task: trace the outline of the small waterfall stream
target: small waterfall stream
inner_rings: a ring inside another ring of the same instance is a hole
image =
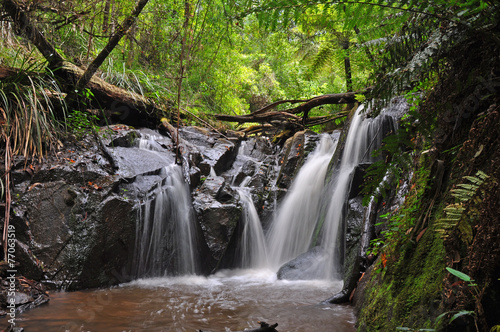
[[[198,265],[197,248],[195,234],[196,226],[189,187],[185,182],[181,166],[172,164],[163,168],[159,177],[164,179],[156,188],[152,197],[145,203],[140,216],[141,221],[136,229],[136,254],[134,258],[135,276],[140,277],[152,277],[172,275],[185,275],[194,274],[199,271]],[[154,139],[148,136],[139,139],[138,148],[155,151],[161,151]]]
[[[261,268],[266,266],[268,256],[266,240],[258,214],[250,194],[247,189],[243,187],[236,188],[243,206],[243,225],[244,223],[241,239],[241,267],[246,268]],[[242,184],[246,184],[244,180]]]
[[[108,289],[94,291],[55,294],[49,305],[27,314],[23,325],[31,331],[46,331],[48,326],[54,329],[64,326],[68,330],[117,331],[188,330],[239,331],[257,326],[259,321],[279,322],[278,331],[354,331],[355,316],[351,307],[332,305],[317,306],[318,301],[343,288],[339,275],[343,242],[342,236],[344,212],[351,185],[353,173],[358,164],[372,162],[371,152],[380,146],[386,125],[393,126],[395,122],[386,115],[367,119],[360,107],[354,116],[339,161],[330,165],[338,142],[329,135],[322,135],[316,148],[308,157],[276,211],[268,232],[264,231],[252,198],[252,188],[248,178],[238,178],[239,188],[232,178],[233,190],[238,191],[242,212],[242,220],[240,240],[241,261],[239,265],[244,269],[225,270],[206,277],[197,274],[200,270],[201,250],[198,246],[199,234],[192,205],[191,194],[181,167],[174,165],[172,160],[162,155],[156,141],[145,139],[140,141],[140,148],[152,151],[167,165],[158,176],[159,181],[151,196],[145,197],[137,228],[134,264],[136,281]],[[276,271],[284,264],[305,254],[313,254],[305,259],[314,263],[308,267],[307,277],[293,280],[278,280]],[[333,164],[332,174],[328,182],[326,178]],[[260,168],[259,162],[255,160],[256,170]]]
[[[321,140],[317,148],[309,157],[297,175],[276,214],[268,235],[269,252],[273,254],[269,258],[270,268],[276,271],[284,263],[307,251],[310,247],[315,226],[315,222],[319,216],[320,206],[328,165],[337,145],[328,134],[321,135]],[[261,256],[260,260],[266,259]]]

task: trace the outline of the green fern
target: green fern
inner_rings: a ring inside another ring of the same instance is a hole
[[[480,187],[490,177],[480,170],[473,176],[467,176],[463,177],[471,183],[463,183],[456,186],[460,188],[450,190],[451,194],[458,201],[443,208],[446,217],[440,219],[436,224],[436,230],[444,238],[448,238],[450,230],[457,228],[461,238],[464,242],[468,244],[472,241],[473,235],[472,225],[466,218],[464,212],[468,211],[468,217],[472,218],[474,213],[477,213],[477,210],[468,208],[468,203],[473,202],[478,203],[481,201],[477,197],[477,193]]]

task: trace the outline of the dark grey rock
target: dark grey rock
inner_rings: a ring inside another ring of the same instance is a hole
[[[129,148],[117,147],[109,150],[113,157],[118,168],[117,173],[120,177],[129,179],[141,175],[158,175],[165,166],[174,163],[175,159],[175,154],[170,154],[136,148]]]
[[[214,200],[209,200],[202,203],[198,200],[193,204],[207,244],[213,256],[217,261],[220,260],[234,232],[241,217],[241,210],[236,204],[223,204]]]
[[[204,158],[198,166],[200,169],[203,175],[209,175],[212,167],[217,174],[219,174],[229,169],[234,161],[237,155],[238,150],[235,144],[227,140],[219,139],[215,145],[211,149],[207,149],[201,153]]]

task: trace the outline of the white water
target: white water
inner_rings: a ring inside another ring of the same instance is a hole
[[[324,261],[322,268],[323,277],[328,279],[338,274],[340,256],[335,254],[339,244],[339,232],[341,231],[344,214],[344,209],[353,174],[355,167],[361,163],[373,163],[372,151],[380,147],[382,139],[382,132],[381,127],[385,117],[381,116],[374,118],[366,118],[362,112],[363,108],[362,106],[358,108],[352,120],[346,140],[344,150],[341,157],[340,164],[335,171],[332,182],[328,187],[332,189],[328,194],[330,198],[325,220],[321,232],[321,238],[320,242],[324,252],[332,256]]]
[[[353,117],[340,161],[335,167],[329,184],[325,186],[325,177],[337,144],[330,135],[324,134],[315,151],[311,153],[297,175],[277,211],[266,237],[251,197],[251,188],[246,188],[250,177],[242,181],[240,187],[234,188],[239,194],[242,207],[242,230],[240,248],[242,267],[264,268],[276,271],[285,263],[319,244],[321,248],[316,256],[314,265],[308,270],[312,275],[321,279],[333,279],[339,276],[339,266],[341,262],[339,246],[343,246],[342,227],[345,204],[352,179],[352,174],[357,164],[373,162],[372,151],[380,146],[382,138],[384,116],[373,118],[366,118],[360,106]],[[166,178],[172,181],[157,192],[156,204],[147,203],[144,214],[144,226],[138,237],[140,252],[138,263],[138,275],[157,276],[172,274],[166,266],[172,267],[175,274],[182,275],[196,272],[193,235],[195,226],[192,216],[191,203],[188,189],[183,180],[181,170],[176,166],[169,166],[167,172],[173,173]]]
[[[154,198],[145,203],[141,216],[141,225],[137,227],[135,267],[137,276],[157,276],[193,274],[197,272],[197,265],[195,233],[195,222],[189,188],[184,181],[181,167],[173,164],[164,168],[165,183],[156,189]]]
[[[270,268],[276,271],[284,263],[302,253],[306,252],[310,247],[316,222],[319,216],[320,206],[326,174],[329,162],[335,150],[336,144],[329,135],[322,135],[321,140],[317,148],[309,157],[297,175],[277,212],[268,235],[269,252],[272,254],[269,258]]]
[[[243,205],[242,215],[243,213],[243,229],[241,239],[241,266],[245,268],[251,267],[256,268],[261,268],[267,266],[267,259],[268,255],[266,242],[265,241],[265,237],[259,217],[250,194],[246,188],[241,187],[236,189]]]

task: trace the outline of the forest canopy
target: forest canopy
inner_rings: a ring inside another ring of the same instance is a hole
[[[375,98],[382,99],[409,91],[430,80],[441,70],[449,47],[470,33],[488,36],[493,43],[499,43],[498,37],[492,32],[498,23],[498,4],[491,1],[337,1],[283,0],[249,1],[227,0],[153,0],[131,1],[102,0],[84,1],[28,1],[2,0],[0,47],[3,55],[0,60],[4,109],[27,102],[13,99],[13,95],[38,96],[29,103],[43,107],[48,112],[36,118],[47,120],[41,127],[48,129],[31,135],[36,143],[22,144],[25,154],[39,155],[53,140],[61,130],[91,129],[91,125],[123,121],[155,127],[165,115],[174,122],[229,127],[239,126],[237,121],[221,123],[215,120],[245,116],[277,101],[269,111],[286,113],[279,128],[297,130],[305,126],[324,131],[327,122],[339,125],[351,100],[338,100],[334,103],[316,104],[296,122],[297,104],[322,95],[354,92],[358,101]],[[7,111],[3,118],[12,125],[27,118]],[[5,129],[3,139],[10,137],[18,130]],[[279,114],[272,113],[265,119],[276,119]],[[305,118],[315,119],[308,124]]]

